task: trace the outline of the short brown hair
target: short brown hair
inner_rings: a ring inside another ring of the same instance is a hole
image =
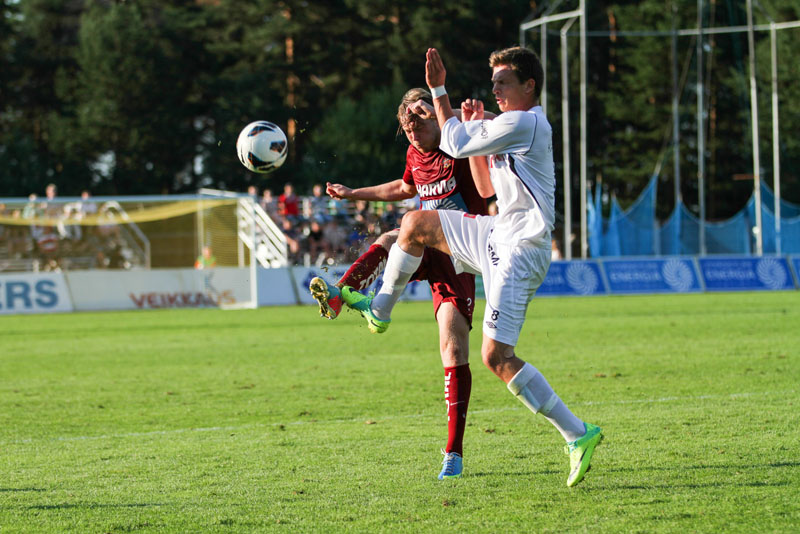
[[[534,93],[537,101],[541,94],[544,75],[543,68],[539,58],[537,54],[531,50],[520,46],[493,51],[489,59],[489,63],[491,68],[502,65],[510,66],[515,73],[522,84],[529,79],[533,79],[535,83]]]
[[[398,108],[397,117],[399,123],[398,136],[404,125],[418,117],[415,115],[411,118],[408,117],[407,108],[415,102],[422,100],[431,105],[432,105],[432,96],[425,88],[412,88],[405,93]]]

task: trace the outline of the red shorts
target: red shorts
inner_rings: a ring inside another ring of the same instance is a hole
[[[455,305],[459,311],[468,321],[470,329],[472,328],[472,319],[475,302],[475,276],[468,273],[456,274],[451,258],[446,254],[435,249],[425,248],[420,266],[412,276],[411,280],[424,280],[429,282],[432,292],[435,317],[442,302],[449,302]]]

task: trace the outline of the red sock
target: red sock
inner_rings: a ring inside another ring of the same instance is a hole
[[[463,437],[465,429],[467,412],[471,389],[471,372],[468,364],[444,368],[445,382],[445,399],[447,404],[448,424],[448,440],[445,452],[455,452],[463,456]]]
[[[336,285],[339,286],[347,285],[359,290],[365,289],[375,282],[385,266],[386,260],[388,257],[388,251],[382,246],[374,243],[370,248],[355,261]]]

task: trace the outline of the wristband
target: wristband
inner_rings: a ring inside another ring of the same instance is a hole
[[[430,88],[431,94],[433,99],[443,96],[447,94],[447,92],[444,85],[441,85],[436,87]]]

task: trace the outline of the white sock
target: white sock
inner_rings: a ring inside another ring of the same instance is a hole
[[[540,413],[557,428],[567,442],[571,442],[585,434],[585,424],[573,414],[553,390],[543,375],[531,364],[525,363],[523,367],[507,384],[508,389],[524,404],[534,413]]]
[[[402,294],[411,277],[421,264],[422,256],[415,256],[404,251],[395,243],[391,246],[384,273],[382,286],[373,300],[371,308],[374,314],[381,320],[389,319],[394,306]]]

